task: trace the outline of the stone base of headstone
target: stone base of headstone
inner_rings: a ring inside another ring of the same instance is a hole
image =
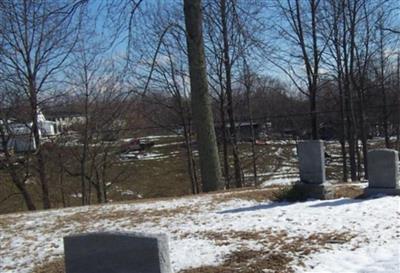
[[[319,199],[323,200],[334,199],[335,197],[335,187],[331,185],[326,183],[322,184],[312,184],[300,182],[298,182],[294,184],[294,190],[301,192],[304,196],[305,198],[310,199]]]
[[[364,196],[369,197],[381,195],[398,196],[400,196],[400,189],[382,188],[366,188],[364,191]]]

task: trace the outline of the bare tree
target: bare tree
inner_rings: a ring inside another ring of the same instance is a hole
[[[0,63],[8,74],[8,82],[18,87],[22,94],[29,102],[33,136],[37,147],[35,153],[39,178],[41,184],[43,208],[47,209],[51,207],[49,195],[49,185],[46,173],[46,165],[41,146],[42,142],[38,118],[39,108],[52,81],[56,79],[55,75],[66,61],[75,43],[75,39],[80,23],[77,19],[78,9],[83,1],[43,1],[25,0],[21,1],[2,1],[0,5],[3,46]]]
[[[20,138],[21,136],[20,132],[21,128],[16,128],[16,110],[18,107],[18,99],[12,96],[14,92],[8,89],[6,86],[2,85],[2,89],[0,105],[0,138],[1,144],[0,149],[3,154],[0,158],[0,168],[6,170],[10,177],[12,182],[15,186],[22,197],[28,210],[36,210],[36,206],[32,198],[32,194],[28,188],[28,182],[32,175],[30,163],[30,158],[29,154],[16,154],[14,151],[14,146],[16,139],[18,133]],[[23,126],[23,123],[18,125]],[[28,130],[28,127],[24,128]]]
[[[299,56],[305,69],[305,81],[306,89],[305,91],[292,75],[290,77],[301,92],[309,98],[311,134],[313,139],[318,139],[318,131],[319,127],[317,113],[317,98],[320,76],[320,65],[323,54],[326,48],[326,42],[321,41],[319,28],[317,22],[324,19],[320,16],[322,2],[318,0],[311,0],[303,1],[297,0],[293,1],[287,0],[285,5],[282,1],[278,1],[278,5],[281,11],[281,15],[286,23],[280,26],[280,32],[297,46],[300,51]],[[292,71],[295,76],[299,73],[291,68],[291,72],[287,72],[290,76]]]
[[[254,127],[253,117],[252,102],[251,103],[252,92],[254,88],[254,80],[255,76],[251,71],[249,66],[245,58],[244,57],[243,64],[243,73],[242,78],[243,76],[243,84],[245,88],[246,100],[248,108],[248,113],[249,121],[251,129],[251,138],[252,164],[254,184],[256,186],[258,185],[257,166],[257,153],[255,145],[256,145],[256,137]]]

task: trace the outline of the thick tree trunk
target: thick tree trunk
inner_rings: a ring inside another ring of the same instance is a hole
[[[208,85],[205,58],[202,29],[202,19],[201,0],[184,0],[184,9],[187,40],[189,66],[191,90],[191,96],[194,125],[195,125],[197,134],[201,173],[202,179],[202,187],[204,192],[218,190],[224,188],[224,184],[222,178],[217,145],[213,118],[211,108],[210,99],[208,91]]]

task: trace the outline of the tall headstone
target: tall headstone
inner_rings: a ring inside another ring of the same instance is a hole
[[[87,234],[68,236],[64,238],[65,261],[66,273],[172,273],[169,258],[168,239],[166,235],[154,235],[139,233],[91,233]]]
[[[309,140],[305,141],[300,141],[297,146],[297,150],[298,154],[299,162],[300,178],[301,182],[308,184],[321,184],[325,183],[326,179],[325,168],[325,152],[324,145],[322,140]]]
[[[399,155],[396,150],[386,149],[375,149],[368,152],[368,187],[365,192],[369,195],[378,194],[389,194],[391,195],[400,193],[399,160]]]
[[[335,197],[334,187],[326,182],[325,161],[325,150],[323,140],[307,140],[298,142],[297,147],[297,151],[299,163],[300,181],[294,185],[295,189],[302,194],[304,198],[327,199],[331,199]]]

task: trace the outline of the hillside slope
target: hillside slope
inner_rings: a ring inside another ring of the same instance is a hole
[[[7,273],[16,272],[20,273],[37,272],[57,272],[46,269],[49,262],[62,263],[63,246],[62,241],[63,236],[75,233],[99,231],[140,231],[152,233],[165,233],[169,234],[172,265],[175,272],[347,272],[400,272],[400,197],[384,197],[373,199],[355,199],[343,198],[325,201],[310,201],[298,203],[276,202],[266,201],[271,195],[271,189],[204,195],[175,199],[146,201],[131,203],[72,208],[31,213],[0,215],[0,272]],[[43,265],[40,271],[36,266]]]

